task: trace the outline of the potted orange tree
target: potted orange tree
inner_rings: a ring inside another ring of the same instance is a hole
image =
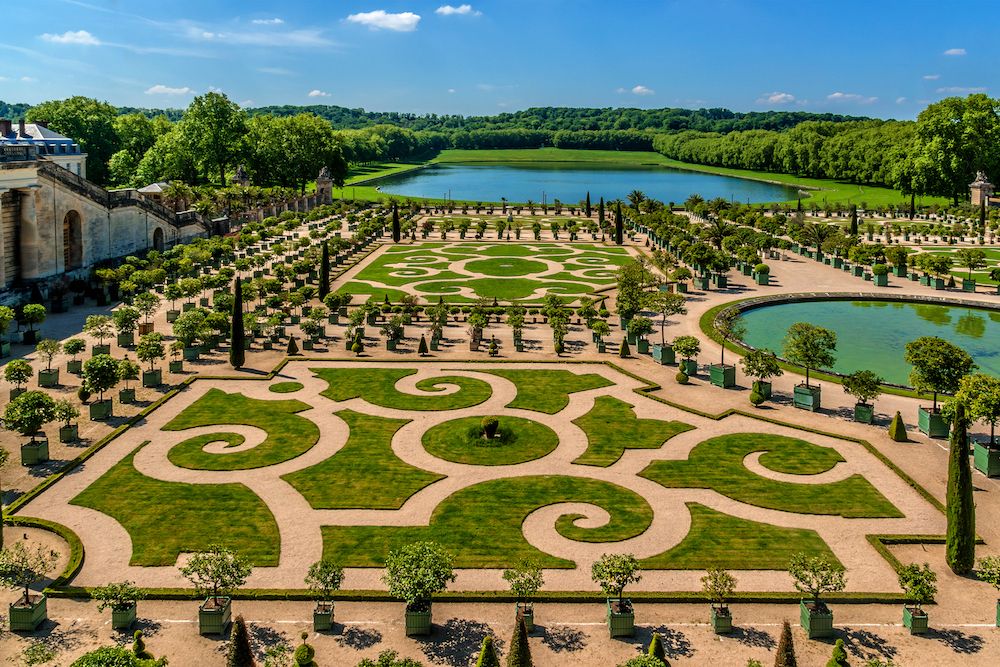
[[[333,593],[340,589],[344,575],[344,568],[328,559],[323,559],[314,563],[310,566],[304,581],[311,590],[320,594],[321,598],[317,603],[313,612],[313,625],[314,631],[326,631],[332,628],[334,620],[334,603],[331,598]]]
[[[805,368],[805,383],[796,385],[794,389],[793,402],[794,407],[815,412],[821,408],[821,387],[810,385],[810,371],[814,369],[832,367],[835,362],[833,352],[836,348],[837,339],[835,332],[803,321],[790,326],[784,340],[784,356],[792,363]]]
[[[736,578],[729,572],[720,568],[711,568],[701,580],[703,587],[703,591],[711,604],[711,623],[715,634],[728,634],[733,629],[731,612],[727,605],[728,600],[733,596],[737,582]]]
[[[936,575],[926,562],[922,567],[915,564],[908,564],[900,569],[898,575],[899,584],[911,604],[903,606],[903,625],[909,629],[911,634],[925,634],[928,629],[928,616],[922,605],[932,601],[937,593]]]
[[[78,424],[70,422],[80,416],[80,412],[72,402],[68,399],[60,399],[55,402],[54,413],[54,418],[58,421],[64,422],[64,425],[59,428],[59,442],[66,443],[78,440]]]
[[[43,339],[36,344],[36,351],[40,359],[46,360],[46,368],[38,370],[38,383],[39,387],[52,387],[59,384],[59,368],[52,369],[52,364],[53,358],[62,351],[62,345],[59,341],[52,339]]]
[[[810,639],[831,637],[834,633],[833,624],[833,613],[820,598],[822,594],[830,592],[841,592],[846,586],[846,569],[838,562],[831,561],[825,556],[810,556],[800,553],[792,557],[788,570],[794,581],[795,588],[801,593],[808,594],[810,599],[800,599],[800,623]]]
[[[713,324],[716,330],[722,336],[721,356],[719,364],[711,364],[710,369],[710,380],[713,385],[724,388],[735,386],[736,382],[736,366],[725,364],[724,357],[726,349],[726,344],[732,341],[741,339],[745,334],[745,326],[741,320],[741,316],[738,310],[734,309],[725,310],[717,316]]]
[[[949,429],[948,421],[939,408],[937,398],[939,393],[954,394],[959,388],[961,379],[973,371],[977,366],[968,353],[940,337],[926,336],[907,343],[905,347],[905,361],[913,366],[909,376],[910,384],[920,393],[933,393],[933,403],[930,409],[922,406],[918,408],[918,428],[926,435],[933,438],[947,437]]]
[[[854,397],[857,401],[854,407],[854,421],[866,424],[872,424],[874,415],[874,405],[868,402],[877,398],[882,394],[881,386],[883,379],[875,373],[869,370],[861,370],[844,377],[842,381],[843,391]]]
[[[249,562],[228,548],[216,544],[209,547],[207,551],[194,554],[186,565],[179,570],[194,585],[198,594],[207,597],[199,607],[199,634],[224,634],[231,620],[231,598],[226,594],[243,585],[252,570]]]
[[[109,608],[112,610],[112,628],[116,630],[128,630],[136,620],[137,612],[137,601],[144,597],[143,592],[131,581],[123,581],[108,584],[94,589],[92,597],[99,601],[98,610],[102,612]]]
[[[533,602],[529,599],[535,596],[543,585],[544,581],[541,569],[532,564],[525,562],[514,568],[504,570],[502,576],[509,584],[512,592],[516,598],[516,622],[524,621],[528,633],[534,632],[533,618]]]
[[[392,596],[401,599],[406,603],[405,620],[405,632],[407,636],[429,635],[432,627],[432,596],[445,590],[448,583],[454,581],[453,556],[434,542],[416,542],[392,551],[387,556],[383,578]]]
[[[611,637],[635,636],[635,621],[634,610],[631,600],[623,596],[625,586],[641,581],[637,559],[632,554],[605,554],[592,565],[592,578],[601,588],[606,597],[606,618]]]
[[[9,547],[0,551],[0,586],[14,590],[23,589],[23,594],[10,604],[8,617],[10,630],[16,632],[34,632],[47,618],[47,597],[45,593],[33,596],[30,586],[44,580],[55,565],[58,558],[58,554],[39,545],[30,550],[25,542],[18,540]]]
[[[23,393],[8,403],[3,412],[2,419],[5,428],[15,431],[24,436],[30,436],[30,441],[22,444],[20,449],[22,465],[32,465],[45,462],[49,460],[48,440],[43,431],[38,438],[42,426],[55,420],[55,402],[47,393],[37,390],[32,390]]]

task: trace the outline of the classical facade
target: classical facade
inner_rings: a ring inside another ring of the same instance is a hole
[[[43,123],[26,123],[23,119],[15,125],[11,120],[0,118],[0,147],[34,147],[39,155],[81,177],[86,177],[86,162],[87,154],[81,151],[81,147],[72,139],[57,133],[50,129]]]

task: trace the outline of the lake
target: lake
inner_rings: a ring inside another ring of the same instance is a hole
[[[555,199],[574,205],[583,200],[589,190],[594,207],[602,195],[606,201],[618,198],[625,199],[630,191],[639,190],[649,197],[665,202],[681,203],[694,193],[708,199],[719,197],[744,203],[752,203],[794,200],[797,196],[797,188],[758,181],[661,167],[590,166],[571,163],[516,165],[494,164],[487,165],[439,164],[382,179],[375,183],[382,192],[398,196],[471,201],[498,202],[503,198],[512,202],[545,201],[551,205]]]
[[[909,385],[908,377],[911,367],[904,360],[905,344],[922,336],[938,336],[969,352],[982,372],[1000,377],[1000,311],[984,309],[924,303],[868,300],[840,301],[825,300],[781,304],[748,310],[742,317],[747,329],[744,341],[756,348],[766,347],[781,355],[782,343],[788,327],[797,322],[807,322],[830,329],[837,334],[836,362],[831,370],[846,374],[865,369],[871,370],[893,384]]]

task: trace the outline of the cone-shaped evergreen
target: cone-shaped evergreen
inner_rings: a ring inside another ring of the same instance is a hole
[[[665,651],[661,637],[658,632],[654,632],[647,652],[651,656],[663,661],[666,665],[666,658]]]
[[[619,356],[621,358],[630,358],[630,348],[627,339],[623,339],[620,347]]]
[[[585,208],[585,214],[587,218],[591,217],[592,211],[590,194],[589,191],[586,193]]]
[[[526,627],[523,619],[519,619],[512,638],[510,651],[507,657],[507,667],[533,667],[533,663],[531,658]]]
[[[231,638],[227,653],[226,667],[254,667],[255,663],[249,641],[246,625],[242,616],[237,616],[233,622]]]
[[[837,639],[830,659],[827,663],[826,667],[849,667],[848,656],[842,639]]]
[[[400,224],[397,204],[394,203],[392,213],[392,238],[395,243],[399,243],[401,234],[400,229]]]
[[[318,295],[321,302],[329,293],[329,278],[330,268],[329,247],[324,239],[322,247],[321,264],[320,269],[318,291]]]
[[[623,238],[624,224],[620,202],[616,204],[615,217],[615,244],[619,246],[623,244]]]
[[[858,222],[857,205],[852,204],[851,208],[850,219],[850,234],[856,236],[858,232]]]
[[[791,627],[786,620],[783,624],[782,631],[777,650],[775,662],[775,667],[797,667],[797,662],[795,657]]]
[[[603,229],[605,221],[605,210],[604,201],[603,197],[600,197],[598,207],[598,216],[599,226]]]
[[[475,667],[500,667],[500,663],[494,645],[492,636],[485,636],[483,640],[480,653]]]
[[[428,353],[428,346],[424,335],[422,333],[421,336],[418,347],[418,353],[421,357]]]
[[[959,402],[956,406],[950,444],[947,491],[946,490],[947,522],[946,560],[954,573],[964,575],[970,573],[974,564],[975,542],[975,510],[968,450],[967,426],[964,405]]]
[[[234,298],[231,316],[230,343],[230,363],[233,368],[241,368],[245,361],[245,337],[243,317],[243,297],[241,279],[237,275],[234,286]]]
[[[803,210],[801,198],[800,196],[797,201],[797,211],[800,212]]]
[[[888,432],[891,439],[897,442],[907,442],[908,438],[905,423],[901,416],[901,412],[897,411],[890,424]]]
[[[300,354],[299,348],[295,340],[294,336],[290,336],[286,352],[287,356],[294,356]]]

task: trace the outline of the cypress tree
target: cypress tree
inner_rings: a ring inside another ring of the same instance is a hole
[[[912,221],[915,215],[915,194],[911,193],[910,205],[909,208],[908,219]]]
[[[585,207],[585,213],[587,218],[590,218],[592,213],[591,200],[589,190],[586,194]]]
[[[777,650],[775,662],[775,667],[797,667],[797,662],[795,656],[791,629],[789,624],[786,620],[783,624],[782,631]]]
[[[854,236],[858,235],[858,222],[857,205],[852,204],[851,208],[850,217],[850,234]]]
[[[318,295],[321,302],[329,293],[329,275],[330,271],[329,248],[327,242],[323,240],[318,290]]]
[[[616,203],[615,218],[615,244],[619,246],[623,244],[623,228],[624,224],[622,215],[620,202]]]
[[[392,238],[395,243],[399,243],[401,234],[400,229],[400,224],[397,204],[394,202],[392,213]]]
[[[627,339],[623,339],[620,347],[619,356],[621,358],[630,358],[630,348]]]
[[[246,625],[242,616],[237,616],[233,623],[232,632],[226,662],[226,667],[255,667],[255,663],[249,641]]]
[[[421,336],[418,347],[418,354],[421,356],[425,356],[428,352],[428,346],[424,335],[422,333]]]
[[[289,339],[286,351],[287,356],[294,356],[300,354],[299,348],[295,340],[294,336],[289,336]]]
[[[234,298],[231,316],[230,343],[230,363],[233,368],[240,368],[244,365],[245,359],[245,352],[244,348],[245,340],[245,336],[243,318],[243,297],[241,279],[237,275],[234,286]]]
[[[844,641],[841,639],[837,639],[830,659],[827,663],[826,667],[849,667],[848,656],[844,646]]]
[[[523,619],[519,619],[512,638],[510,651],[507,658],[507,667],[533,667],[528,641],[526,627]]]
[[[908,436],[904,422],[899,411],[897,411],[889,426],[889,435],[892,440],[898,442],[908,442]]]
[[[475,667],[500,667],[500,663],[494,645],[492,636],[485,636],[483,640],[480,653]]]
[[[802,205],[801,196],[799,196],[797,200],[797,212],[802,212],[803,208]]]
[[[974,564],[975,542],[975,510],[970,466],[968,452],[967,426],[964,403],[957,402],[952,430],[949,455],[948,478],[946,497],[947,521],[946,561],[956,575],[964,575],[970,573]]]
[[[600,197],[598,207],[598,220],[600,228],[603,230],[605,222],[605,210],[604,201],[603,197]]]
[[[980,211],[979,216],[979,235],[984,235],[986,227],[986,201],[985,196],[981,201]]]
[[[647,652],[647,654],[660,660],[666,665],[666,658],[665,651],[661,637],[658,632],[654,632]]]

